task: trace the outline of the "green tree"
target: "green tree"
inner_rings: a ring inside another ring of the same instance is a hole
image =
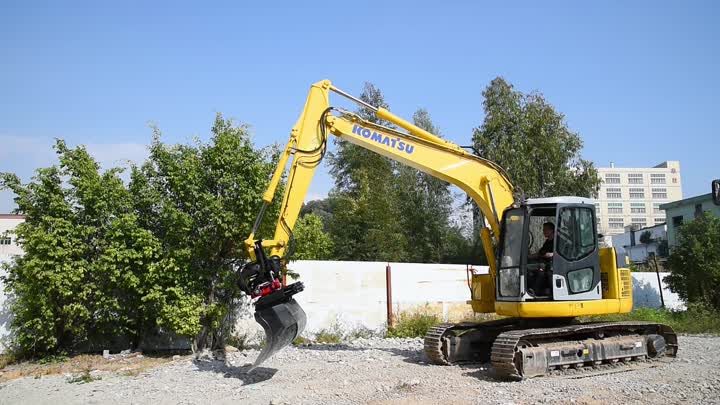
[[[523,192],[528,197],[539,197],[565,195],[592,196],[597,192],[600,182],[597,172],[590,161],[584,159],[579,155],[583,144],[579,135],[568,128],[564,115],[556,111],[540,93],[523,94],[502,78],[494,78],[483,93],[485,117],[483,124],[473,130],[473,141],[475,148],[480,155],[497,163],[506,170],[515,187]]]
[[[295,241],[295,252],[292,259],[301,260],[328,260],[332,258],[333,250],[333,242],[330,236],[323,229],[322,219],[318,215],[312,214],[305,215],[296,222],[293,233]]]
[[[407,260],[413,262],[439,262],[446,261],[452,248],[449,245],[448,234],[451,230],[449,222],[453,204],[449,183],[405,165],[400,164],[398,168],[395,182],[397,190],[403,228],[413,241],[408,246]],[[418,109],[413,116],[414,124],[431,133],[440,136],[440,131],[433,123],[429,114],[426,109]]]
[[[13,343],[19,351],[28,356],[39,356],[60,351],[71,351],[109,341],[118,336],[128,336],[134,346],[154,323],[154,315],[148,311],[142,300],[148,286],[145,274],[148,265],[157,261],[161,253],[159,241],[140,227],[132,208],[131,195],[119,177],[120,169],[111,169],[101,173],[98,165],[82,146],[70,150],[62,140],[57,140],[55,146],[60,165],[38,169],[29,184],[22,184],[16,175],[7,173],[0,175],[0,189],[11,189],[16,195],[17,212],[25,214],[27,219],[15,229],[23,254],[4,266],[7,274],[3,281],[11,303],[10,309],[14,316],[10,326]]]
[[[270,149],[257,150],[251,142],[247,126],[237,125],[218,114],[212,128],[212,136],[208,143],[197,142],[193,145],[170,146],[162,143],[160,131],[156,128],[148,161],[133,169],[130,186],[141,224],[160,240],[167,259],[172,265],[172,272],[153,274],[157,278],[169,277],[176,281],[172,287],[156,289],[144,300],[161,314],[158,321],[161,326],[195,338],[195,349],[221,348],[232,327],[232,320],[239,293],[235,278],[237,265],[248,257],[242,242],[249,234],[278,152]],[[264,224],[258,235],[272,235],[271,228],[277,215],[279,204],[277,200],[265,216],[272,219]]]
[[[679,230],[676,244],[670,251],[668,262],[671,273],[665,279],[672,291],[676,292],[685,301],[692,304],[696,303],[708,305],[720,311],[720,289],[716,286],[720,285],[720,218],[706,212],[694,220],[683,225]]]
[[[643,231],[640,236],[640,241],[642,244],[646,244],[646,245],[651,243],[654,241],[652,237],[652,233],[649,230]]]
[[[342,260],[359,260],[404,261],[407,256],[407,239],[400,219],[401,211],[397,199],[396,187],[395,164],[389,159],[366,149],[341,140],[337,140],[337,151],[330,155],[330,171],[336,183],[330,197],[333,215],[328,228],[335,245],[335,257]],[[370,83],[365,83],[364,89],[360,97],[365,102],[378,107],[388,107],[380,90]],[[376,118],[372,111],[362,108],[357,113],[365,119],[386,126],[390,124]]]
[[[328,197],[323,199],[313,200],[309,201],[303,205],[300,212],[300,216],[303,217],[306,215],[311,214],[317,215],[321,219],[323,226],[323,230],[327,232],[330,221],[333,214],[331,201]]]

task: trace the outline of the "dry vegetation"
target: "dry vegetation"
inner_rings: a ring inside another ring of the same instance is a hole
[[[7,355],[0,356],[0,382],[26,377],[32,377],[39,378],[46,375],[63,374],[72,375],[71,382],[88,382],[95,378],[89,373],[108,372],[113,372],[121,375],[134,376],[155,367],[172,361],[172,357],[165,356],[161,357],[149,357],[136,352],[125,356],[115,355],[108,359],[100,355],[79,355],[71,357],[59,357],[30,362],[29,361],[13,364],[13,359]]]

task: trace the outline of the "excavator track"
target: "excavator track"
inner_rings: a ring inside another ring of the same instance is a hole
[[[455,326],[455,324],[447,323],[443,323],[431,328],[427,333],[424,339],[424,351],[426,356],[430,363],[438,365],[450,365],[447,356],[447,349],[443,350],[444,339],[447,332]]]
[[[540,376],[572,378],[629,371],[637,368],[654,367],[656,362],[645,359],[656,359],[664,355],[675,356],[677,351],[677,336],[669,326],[647,322],[575,323],[555,319],[535,320],[508,318],[482,323],[439,324],[427,332],[424,342],[424,352],[430,364],[445,365],[491,362],[497,378],[516,380]]]
[[[678,350],[676,333],[669,326],[647,322],[617,322],[607,323],[577,324],[554,328],[543,328],[507,331],[498,335],[492,347],[491,359],[497,378],[517,380],[550,374],[554,370],[577,369],[587,366],[594,366],[660,357],[664,355],[675,356]]]
[[[507,318],[479,323],[444,323],[431,328],[427,333],[424,340],[424,351],[429,363],[440,365],[447,365],[472,362],[489,362],[492,345],[498,335],[504,331],[516,329],[522,320],[515,318]]]

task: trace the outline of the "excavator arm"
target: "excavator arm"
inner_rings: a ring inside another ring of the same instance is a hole
[[[370,105],[334,87],[328,80],[313,84],[300,117],[293,128],[263,199],[262,207],[245,245],[251,260],[240,272],[240,288],[253,297],[260,297],[256,303],[256,319],[265,329],[268,342],[255,364],[259,363],[290,342],[301,333],[305,323],[305,314],[291,296],[304,288],[300,282],[285,287],[279,281],[284,258],[292,250],[293,240],[292,232],[313,176],[325,152],[327,139],[330,134],[451,183],[465,191],[477,204],[487,223],[482,229],[480,234],[485,252],[494,252],[493,243],[500,237],[500,219],[504,210],[514,203],[513,188],[506,174],[497,164],[472,154],[454,144],[424,130],[384,109]],[[287,178],[281,207],[273,239],[260,240],[256,234],[266,209],[273,199],[283,176],[287,171]],[[356,114],[330,106],[329,95],[331,91],[373,111],[377,116],[405,130],[401,131],[368,122]],[[492,281],[495,277],[496,267],[494,254],[487,254]]]

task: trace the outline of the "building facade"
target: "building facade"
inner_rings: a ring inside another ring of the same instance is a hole
[[[661,209],[665,212],[667,224],[668,244],[671,249],[676,243],[677,232],[678,228],[683,224],[691,221],[704,212],[708,212],[716,216],[720,217],[720,206],[714,204],[712,198],[712,193],[707,194],[676,201],[661,205]]]
[[[661,256],[660,245],[663,241],[667,239],[667,225],[664,223],[656,225],[638,229],[630,227],[623,233],[614,235],[608,237],[610,245],[615,248],[618,262],[625,267],[626,257],[630,263],[647,263],[649,258],[653,256]],[[649,243],[643,243],[642,236],[646,232],[650,234],[650,239]]]
[[[661,207],[662,204],[682,199],[682,187],[679,161],[666,161],[651,168],[623,168],[615,167],[613,163],[610,168],[598,168],[598,172],[602,181],[599,193],[596,200],[596,208],[598,219],[598,231],[604,235],[615,235],[624,233],[627,226],[635,228],[643,228],[665,223],[665,214]]]
[[[23,254],[23,251],[17,243],[15,235],[11,231],[24,221],[26,216],[9,214],[0,214],[0,264],[10,261],[14,256]],[[7,303],[3,284],[0,280],[0,353],[4,352],[5,348],[3,344],[4,339],[8,334],[11,317],[9,312],[6,307]],[[0,276],[5,276],[5,272],[0,265]]]

